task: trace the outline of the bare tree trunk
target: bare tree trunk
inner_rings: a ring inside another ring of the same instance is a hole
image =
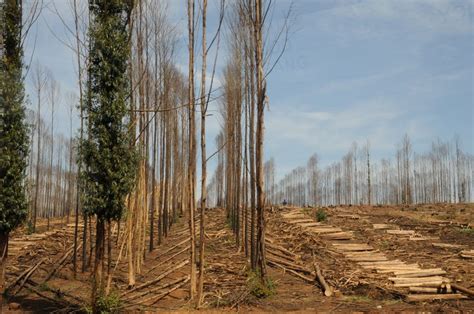
[[[263,176],[263,150],[264,128],[264,113],[266,90],[263,66],[263,48],[262,33],[263,25],[262,0],[256,0],[255,5],[255,18],[254,33],[256,45],[255,55],[257,72],[257,107],[256,154],[256,177],[257,199],[257,246],[256,253],[257,265],[260,272],[261,280],[266,281],[265,237],[265,221],[264,212],[265,200]]]
[[[5,273],[7,262],[8,256],[9,234],[7,233],[2,233],[4,232],[0,233],[0,273],[1,271],[0,278],[0,293],[1,297],[0,302],[0,312],[2,311],[3,307],[4,300],[5,284]]]
[[[196,293],[196,274],[195,251],[195,223],[194,219],[195,203],[195,196],[196,176],[195,178],[196,162],[195,115],[194,102],[195,104],[194,89],[194,24],[195,20],[194,15],[195,7],[194,0],[188,0],[188,28],[189,42],[188,46],[189,52],[189,72],[188,76],[189,82],[188,88],[189,114],[189,160],[188,168],[189,168],[188,176],[189,194],[189,224],[191,245],[190,256],[190,298],[193,299]]]
[[[199,276],[197,300],[197,307],[201,306],[204,299],[203,291],[204,277],[204,266],[205,258],[204,260],[205,238],[205,213],[207,193],[206,189],[207,171],[206,162],[207,164],[206,145],[206,115],[207,111],[206,90],[206,61],[207,53],[206,30],[207,0],[203,0],[202,9],[202,62],[201,85],[201,100],[200,98],[201,106],[201,192],[200,215],[200,238],[199,245],[200,243],[199,252]]]

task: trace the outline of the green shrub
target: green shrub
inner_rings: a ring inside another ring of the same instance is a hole
[[[269,297],[275,293],[275,286],[272,280],[268,278],[262,283],[259,272],[250,271],[248,275],[247,284],[251,295],[255,296],[255,297],[260,299]]]
[[[316,213],[316,218],[318,222],[322,222],[327,220],[327,213],[321,208],[320,207]]]
[[[119,295],[115,293],[111,293],[107,296],[103,295],[97,298],[97,309],[98,313],[106,314],[107,313],[119,313],[120,311],[121,303]],[[87,313],[92,313],[92,307],[88,307],[83,310]]]

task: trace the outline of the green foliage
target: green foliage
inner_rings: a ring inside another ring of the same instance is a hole
[[[24,92],[24,84],[22,74],[21,20],[22,13],[20,4],[16,1],[6,1],[3,5],[0,12],[0,31],[4,41],[4,45],[0,60],[0,233],[8,233],[17,227],[27,218],[27,206],[25,182],[28,151],[28,128],[25,121]]]
[[[134,146],[133,134],[129,130],[130,120],[127,102],[128,88],[127,67],[129,56],[129,35],[128,24],[133,2],[128,0],[96,0],[90,2],[89,6],[92,17],[90,28],[90,65],[88,69],[89,81],[88,100],[84,107],[88,120],[88,134],[80,146],[80,155],[87,168],[82,175],[84,192],[84,213],[91,215],[95,214],[99,217],[106,220],[114,220],[120,218],[125,208],[125,197],[132,190],[136,172],[137,155]]]
[[[275,294],[275,285],[271,279],[267,277],[263,283],[260,277],[260,273],[257,271],[249,271],[247,281],[248,288],[251,294],[257,298],[266,298],[274,294]]]
[[[96,304],[97,308],[97,313],[107,314],[110,313],[119,313],[120,311],[121,303],[120,296],[115,293],[111,293],[107,296],[101,295],[103,296],[98,297]],[[83,311],[87,313],[93,313],[92,307],[91,306],[87,306],[83,308]]]
[[[474,235],[474,229],[469,227],[464,227],[466,228],[460,228],[460,232],[470,235]]]
[[[107,296],[103,296],[99,297],[97,304],[97,308],[99,313],[118,313],[121,305],[121,303],[119,295],[114,293],[112,293]]]
[[[322,222],[327,220],[327,214],[324,209],[320,208],[319,208],[316,213],[316,218],[318,222]]]

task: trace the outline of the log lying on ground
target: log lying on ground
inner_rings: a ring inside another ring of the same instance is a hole
[[[339,250],[344,251],[355,251],[353,252],[362,251],[372,251],[375,249],[374,248],[366,244],[343,244],[333,243],[333,246]]]
[[[72,246],[63,256],[60,260],[55,263],[56,266],[50,271],[45,279],[44,278],[43,284],[50,280],[65,264],[68,258],[74,250],[74,246]],[[76,251],[80,250],[82,247],[82,243],[79,243],[79,245],[77,245]]]
[[[474,250],[464,250],[460,252],[460,256],[464,258],[470,259],[474,259]]]
[[[174,258],[182,254],[191,248],[190,244],[183,249],[172,255],[166,259],[162,261],[150,269],[147,273],[149,273],[153,271],[157,268],[170,261]]]
[[[466,247],[463,245],[454,244],[442,243],[432,243],[433,247],[444,248],[461,248]]]
[[[434,237],[418,236],[412,236],[407,240],[412,241],[424,241],[439,240],[439,237]]]
[[[382,255],[375,255],[373,256],[356,256],[348,257],[349,260],[357,262],[363,262],[380,261],[388,261],[388,259],[386,256]]]
[[[474,291],[465,287],[459,285],[454,283],[450,283],[451,287],[454,291],[458,291],[463,293],[467,295],[471,298],[474,298]]]
[[[288,250],[281,246],[271,243],[266,243],[266,246],[273,249],[280,251],[294,257],[299,258],[300,256]]]
[[[168,249],[161,254],[157,257],[154,259],[159,259],[161,258],[176,248],[184,244],[189,241],[190,241],[190,238],[188,237],[179,243]]]
[[[414,235],[415,233],[415,231],[413,230],[386,230],[386,233],[394,235]]]
[[[432,276],[430,277],[389,277],[388,279],[396,283],[401,283],[408,282],[406,283],[413,282],[417,282],[415,283],[422,282],[430,282],[436,280],[440,280],[443,282],[449,282],[449,279],[444,277],[438,276]]]
[[[396,271],[393,273],[397,276],[404,277],[425,277],[441,275],[447,274],[445,270],[438,268],[434,268],[436,269],[423,269],[412,271],[413,270],[403,271]]]
[[[293,258],[283,254],[278,251],[268,247],[266,249],[267,253],[271,254],[277,257],[281,258],[285,260],[289,260],[289,261],[293,260]]]
[[[353,234],[350,232],[337,232],[335,233],[330,233],[321,235],[321,237],[332,240],[349,240],[353,239]]]
[[[449,279],[435,276],[435,277],[413,278],[399,278],[395,281],[390,278],[389,279],[393,281],[394,281],[394,287],[438,287],[442,285],[444,283],[449,282]]]
[[[5,290],[8,293],[15,285],[21,281],[21,283],[19,287],[16,292],[13,295],[17,294],[22,288],[27,281],[32,275],[39,267],[42,264],[46,261],[46,258],[43,258],[36,264],[30,267],[18,276]]]
[[[314,220],[312,219],[298,219],[294,220],[288,221],[293,224],[306,223],[314,223]]]
[[[309,227],[308,230],[315,233],[331,233],[342,232],[342,229],[334,227],[329,226],[324,228],[321,226],[317,227]]]
[[[315,270],[316,276],[317,281],[319,282],[323,289],[324,295],[328,297],[332,296],[333,295],[333,291],[332,287],[328,284],[323,276],[319,267],[316,263],[313,263],[313,266]]]
[[[347,257],[356,257],[375,256],[386,256],[382,253],[374,250],[375,251],[345,251],[341,253]]]
[[[168,270],[156,278],[127,291],[123,292],[121,295],[121,297],[138,290],[142,289],[158,282],[164,278],[171,273],[175,271],[180,268],[184,267],[185,265],[189,264],[189,260],[185,260],[174,267]]]
[[[161,285],[152,289],[147,290],[143,292],[123,298],[122,301],[129,302],[143,297],[149,294],[153,294],[158,291],[168,288],[186,280],[190,276],[188,275],[183,277],[166,284]]]
[[[396,229],[396,226],[391,225],[387,224],[373,224],[373,229],[380,230],[392,229],[392,230]]]
[[[420,301],[441,300],[453,300],[466,299],[467,297],[463,295],[459,294],[415,294],[413,295],[407,295],[406,300],[410,302]]]
[[[306,274],[312,274],[312,272],[308,269],[295,263],[293,263],[289,261],[284,260],[275,258],[274,256],[269,256],[271,255],[267,256],[267,261],[277,263],[286,267],[294,270],[299,271]]]
[[[432,294],[447,293],[452,293],[452,289],[451,288],[443,290],[441,287],[437,288],[433,287],[409,287],[409,292],[412,293]]]
[[[419,270],[420,270],[420,268],[416,266],[410,267],[397,266],[391,267],[376,266],[372,267],[365,267],[363,268],[375,269],[377,273],[386,274],[390,273],[394,273],[398,271],[411,271],[415,272]]]
[[[162,299],[176,290],[180,288],[190,281],[190,277],[187,277],[184,281],[178,284],[174,287],[170,289],[162,294],[151,299],[151,301],[150,305],[153,305]],[[145,299],[144,303],[149,301]]]
[[[278,267],[280,268],[286,272],[289,272],[306,281],[310,283],[314,283],[315,280],[300,273],[292,269],[286,267],[274,261],[270,260],[267,259],[267,264],[270,264],[268,265]]]
[[[405,262],[398,260],[391,260],[387,261],[383,261],[367,262],[360,262],[359,264],[362,266],[374,266],[391,265],[389,266],[396,265],[401,265],[405,266],[406,264],[407,266],[410,265],[405,263]],[[411,265],[415,265],[417,264],[413,264]]]

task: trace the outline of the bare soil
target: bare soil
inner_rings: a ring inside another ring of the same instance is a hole
[[[250,291],[248,260],[243,249],[238,248],[233,234],[227,223],[225,212],[220,209],[209,209],[206,215],[206,229],[205,302],[201,311],[219,313],[224,311],[263,312],[416,312],[420,311],[439,312],[470,312],[474,307],[474,300],[440,301],[413,303],[405,301],[406,290],[394,288],[388,278],[361,268],[334,251],[329,242],[321,237],[309,234],[297,226],[288,224],[281,214],[284,209],[269,210],[267,216],[267,237],[276,244],[299,256],[295,262],[308,268],[312,267],[312,252],[328,283],[336,290],[332,297],[324,297],[320,285],[315,282],[308,282],[281,268],[268,267],[268,273],[274,286],[273,294],[263,299],[256,298]],[[474,204],[460,204],[454,205],[436,204],[415,206],[350,206],[325,208],[328,223],[354,233],[356,239],[372,245],[390,257],[416,263],[428,268],[440,267],[447,271],[447,275],[452,281],[472,289],[474,285],[474,261],[460,257],[459,252],[463,249],[474,249],[474,232],[468,226],[474,222]],[[71,258],[48,282],[43,281],[73,244],[73,234],[70,227],[65,227],[65,221],[51,221],[51,228],[59,230],[10,256],[7,271],[7,286],[22,273],[42,261],[38,268],[15,296],[10,297],[3,306],[3,313],[20,313],[29,312],[40,313],[85,311],[90,295],[90,267],[84,274],[80,270],[83,260],[78,260],[79,271],[74,279]],[[121,312],[148,311],[194,311],[193,301],[189,300],[189,281],[167,295],[162,296],[164,289],[146,294],[146,292],[160,285],[172,284],[189,274],[189,264],[167,275],[158,283],[132,293],[128,293],[127,267],[126,258],[122,257],[114,276],[112,290],[116,295],[124,294]],[[137,278],[137,286],[156,278],[189,258],[187,222],[183,216],[173,225],[167,238],[151,252],[146,253],[145,262]],[[372,224],[391,224],[403,230],[414,230],[419,234],[440,239],[425,241],[410,241],[406,238],[388,234],[381,230],[374,229]],[[308,218],[316,221],[316,208],[301,209]],[[442,248],[431,245],[438,242],[459,245],[463,248]],[[12,238],[16,239],[26,234],[26,228],[15,233]],[[115,246],[113,253],[115,263],[120,248]]]

